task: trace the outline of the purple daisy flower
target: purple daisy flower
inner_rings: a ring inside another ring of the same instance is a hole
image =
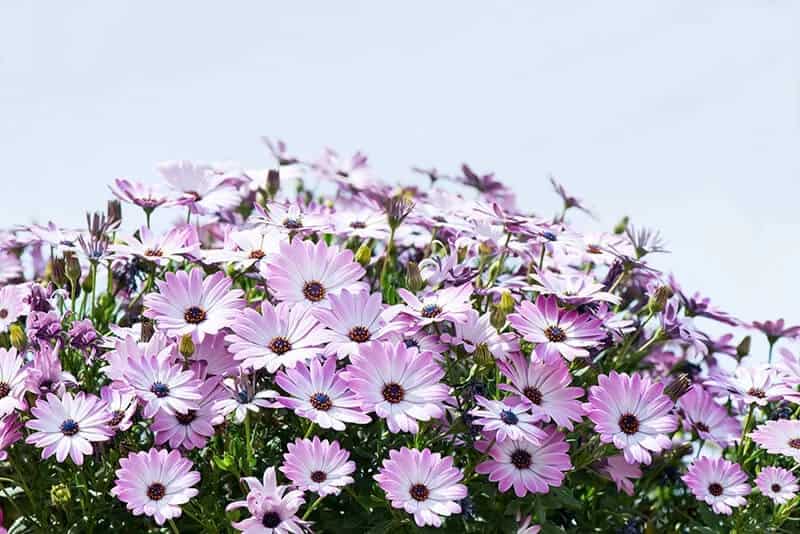
[[[54,311],[47,312],[33,311],[27,316],[26,329],[28,338],[34,346],[40,346],[49,343],[59,337],[62,331],[61,317]]]
[[[214,409],[219,411],[224,416],[234,413],[234,421],[238,424],[242,424],[249,412],[257,413],[262,408],[275,408],[280,406],[274,400],[278,395],[276,391],[267,390],[255,392],[255,374],[248,375],[241,372],[238,376],[224,379],[222,385],[227,394],[224,398],[216,402]]]
[[[268,372],[273,373],[281,367],[292,367],[298,362],[310,360],[322,350],[318,348],[325,342],[324,331],[307,307],[293,305],[287,302],[282,302],[275,306],[265,300],[261,305],[261,313],[248,308],[241,312],[229,326],[234,333],[224,339],[230,344],[229,350],[244,367],[255,370],[266,368]]]
[[[402,431],[415,433],[419,431],[418,421],[425,421],[443,416],[442,402],[450,397],[448,386],[439,382],[444,376],[444,371],[433,359],[433,354],[426,352],[420,353],[415,349],[409,349],[402,343],[375,342],[362,346],[358,354],[351,357],[352,364],[348,366],[343,376],[361,404],[361,408],[367,412],[374,411],[378,416],[387,420],[389,430],[393,433]]]
[[[757,321],[752,321],[752,327],[755,329],[760,331],[767,337],[770,344],[774,344],[779,339],[784,337],[793,338],[800,337],[800,325],[792,326],[786,326],[783,318],[776,321],[769,320],[761,322]]]
[[[511,384],[499,384],[499,389],[516,394],[511,400],[517,400],[535,413],[539,412],[545,417],[545,421],[552,420],[559,426],[572,430],[573,426],[572,422],[580,422],[583,417],[583,409],[578,399],[583,396],[584,390],[579,387],[570,387],[572,377],[564,361],[559,359],[546,362],[536,358],[529,360],[521,353],[513,353],[508,360],[496,362],[502,373],[511,380]]]
[[[0,333],[7,332],[11,324],[15,323],[19,317],[28,312],[28,307],[25,302],[25,292],[21,286],[8,285],[0,288]]]
[[[745,496],[751,492],[751,488],[747,481],[747,476],[741,469],[739,465],[721,458],[714,459],[703,457],[694,462],[682,479],[697,498],[709,504],[715,513],[729,515],[733,512],[732,507],[744,506],[747,502]]]
[[[144,226],[139,229],[138,234],[125,237],[123,243],[111,245],[111,250],[118,256],[124,258],[138,257],[153,262],[160,266],[165,266],[171,261],[180,262],[188,255],[198,252],[200,246],[195,228],[190,225],[180,225],[172,228],[162,235],[157,234]]]
[[[671,447],[671,441],[667,434],[677,429],[677,419],[671,412],[673,404],[669,397],[663,394],[663,384],[653,384],[649,377],[643,377],[637,373],[631,376],[613,371],[608,375],[599,375],[597,385],[590,388],[589,402],[586,408],[587,416],[593,421],[603,443],[612,443],[622,451],[627,462],[650,464],[652,460],[651,454]]]
[[[206,214],[211,214],[232,209],[239,205],[241,198],[237,189],[230,184],[225,176],[216,175],[212,166],[204,163],[194,163],[190,161],[170,161],[162,163],[157,166],[158,170],[173,190],[181,195],[175,202],[178,204],[188,206],[193,213]]]
[[[327,297],[332,294],[337,295],[346,288],[353,293],[366,288],[365,284],[359,281],[365,273],[364,268],[354,261],[353,253],[348,250],[341,251],[337,246],[328,246],[322,239],[317,243],[295,239],[291,243],[280,242],[280,252],[269,262],[260,265],[260,272],[278,300],[292,304],[306,303],[313,305],[323,303],[327,304]]]
[[[393,319],[403,325],[409,324],[419,329],[429,325],[446,321],[457,323],[467,322],[468,316],[468,311],[472,309],[471,298],[473,287],[471,283],[458,286],[437,290],[424,296],[420,299],[412,293],[402,288],[398,289],[398,294],[407,304],[394,309],[399,315]]]
[[[797,483],[797,478],[793,475],[791,471],[782,468],[769,466],[762,469],[755,480],[756,485],[763,494],[771,499],[777,504],[785,504],[790,500],[794,498],[800,488]]]
[[[143,412],[145,418],[152,418],[159,410],[163,410],[171,414],[175,413],[186,414],[191,410],[198,410],[198,402],[202,397],[200,390],[201,381],[197,378],[194,372],[184,370],[183,366],[173,362],[171,357],[147,356],[137,358],[128,358],[128,368],[124,373],[124,385],[128,386],[145,405]]]
[[[248,486],[249,492],[245,500],[232,502],[226,507],[226,511],[242,508],[247,508],[252,516],[241,521],[232,523],[233,527],[246,534],[303,534],[308,523],[299,519],[296,514],[300,507],[304,503],[303,492],[299,490],[292,490],[287,492],[288,486],[278,485],[275,467],[271,467],[265,470],[262,482],[254,477],[246,477],[241,480]]]
[[[98,397],[80,392],[74,396],[68,392],[60,398],[49,392],[45,400],[40,398],[31,410],[33,418],[26,423],[26,427],[34,431],[25,441],[42,449],[42,458],[45,459],[55,454],[58,462],[63,462],[69,455],[76,465],[82,465],[84,456],[92,454],[93,450],[92,442],[107,441],[114,433],[109,424],[112,417],[105,404]]]
[[[567,311],[559,309],[556,298],[552,296],[539,296],[534,304],[524,300],[519,306],[518,312],[508,315],[509,323],[521,333],[525,340],[536,343],[536,353],[543,359],[556,358],[559,354],[569,361],[573,361],[575,358],[588,356],[588,349],[595,346],[606,337],[601,321],[588,314],[582,314],[576,311]]]
[[[678,404],[690,428],[695,430],[700,438],[704,440],[710,440],[722,447],[729,445],[741,435],[741,425],[739,421],[729,415],[727,409],[716,402],[714,398],[699,385],[695,385],[686,393],[679,398]]]
[[[780,420],[769,421],[759,426],[754,432],[750,433],[751,439],[772,454],[780,454],[791,457],[796,461],[800,461],[800,421],[794,420],[778,419]]]
[[[169,413],[162,410],[157,413],[151,426],[151,430],[155,433],[155,445],[161,445],[168,442],[171,448],[181,447],[187,450],[204,447],[208,440],[214,433],[214,426],[222,423],[224,417],[215,403],[225,395],[219,386],[222,377],[210,377],[200,386],[199,391],[202,397],[198,402],[196,409],[190,409],[185,413]]]
[[[193,365],[202,363],[204,373],[210,376],[226,376],[235,372],[239,365],[225,343],[225,333],[218,333],[220,334],[206,336],[201,343],[195,344],[195,349],[190,358]]]
[[[223,248],[212,249],[202,251],[205,261],[211,263],[233,263],[239,270],[247,270],[268,256],[278,252],[281,237],[277,231],[255,228],[231,232],[226,235]]]
[[[539,283],[530,287],[530,289],[544,295],[554,295],[562,302],[572,305],[580,305],[595,302],[604,302],[615,304],[620,302],[621,298],[606,291],[604,285],[596,282],[590,277],[582,273],[562,275],[543,270],[532,277]]]
[[[314,492],[321,496],[332,495],[338,495],[343,487],[355,481],[350,475],[355,471],[356,466],[354,462],[349,461],[350,453],[340,447],[338,440],[331,443],[326,439],[321,441],[316,435],[313,440],[305,439],[298,439],[293,443],[287,444],[288,452],[283,455],[285,463],[279,468],[300,490]]]
[[[479,347],[483,346],[498,360],[505,360],[509,353],[519,351],[518,339],[513,333],[499,334],[496,329],[491,323],[491,317],[488,313],[481,315],[476,310],[468,310],[465,322],[461,323],[454,323],[454,334],[442,333],[441,340],[453,346],[463,346],[467,353],[471,354],[477,351]]]
[[[202,341],[205,335],[213,335],[229,325],[240,316],[240,311],[244,306],[241,289],[231,289],[232,281],[222,271],[204,278],[201,269],[194,269],[189,272],[167,273],[164,282],[157,282],[160,294],[152,293],[145,296],[144,303],[147,309],[143,315],[156,321],[159,328],[175,338],[190,334],[195,341]]]
[[[24,410],[27,406],[24,400],[24,396],[27,388],[26,383],[28,376],[28,370],[24,367],[24,363],[22,357],[17,352],[15,348],[8,349],[0,348],[0,417],[6,416],[16,410]]]
[[[605,465],[599,470],[606,475],[615,483],[617,490],[625,493],[631,497],[634,493],[634,487],[631,479],[637,479],[642,476],[642,472],[638,464],[632,464],[627,462],[622,454],[608,457]]]
[[[516,496],[522,498],[528,493],[547,493],[550,487],[557,487],[561,485],[565,477],[564,473],[572,468],[568,452],[569,448],[562,433],[558,432],[553,426],[547,429],[547,437],[538,445],[526,440],[517,440],[507,439],[502,442],[482,440],[475,445],[491,458],[477,465],[475,472],[488,475],[490,481],[497,482],[501,492],[506,492],[513,486]]]
[[[322,365],[316,357],[310,363],[310,368],[301,363],[278,373],[275,378],[275,382],[292,396],[277,396],[277,401],[282,405],[295,411],[297,415],[310,419],[322,428],[332,428],[338,431],[345,430],[345,423],[366,424],[372,419],[358,409],[361,403],[348,389],[347,384],[336,372],[336,358],[330,357]]]
[[[8,457],[7,449],[22,438],[22,424],[16,414],[10,414],[10,415],[0,418],[0,461],[6,461]]]
[[[489,400],[481,396],[476,396],[477,404],[481,407],[471,410],[470,414],[475,418],[473,424],[483,427],[484,432],[490,432],[495,438],[497,442],[502,442],[507,439],[516,440],[528,440],[537,445],[548,436],[542,429],[534,424],[542,417],[529,414],[527,406],[520,404],[513,406],[500,401]]]
[[[130,181],[123,178],[119,178],[114,181],[113,185],[109,186],[113,194],[122,201],[130,203],[140,207],[147,213],[151,213],[155,209],[160,206],[170,203],[170,199],[163,188],[159,186]]]
[[[319,322],[329,329],[325,332],[327,344],[325,354],[335,354],[341,359],[357,352],[360,344],[381,338],[380,331],[385,324],[382,315],[384,310],[381,294],[364,291],[354,294],[345,289],[338,295],[329,295],[330,308],[315,308],[312,312]]]
[[[69,345],[79,350],[86,351],[92,351],[98,345],[100,340],[92,322],[90,319],[86,319],[73,322],[70,329],[67,333]]]
[[[120,460],[120,469],[116,471],[115,486],[111,489],[110,493],[126,504],[128,509],[136,516],[144,514],[154,518],[157,524],[162,525],[168,520],[178,517],[183,513],[181,507],[200,492],[193,486],[199,482],[201,477],[199,472],[192,470],[193,464],[176,450],[169,451],[152,448],[146,452],[138,452]]]
[[[401,508],[414,516],[415,523],[420,527],[427,525],[438,527],[442,525],[443,518],[461,512],[459,501],[467,496],[467,487],[460,483],[463,477],[462,471],[453,466],[453,456],[442,457],[440,453],[433,453],[427,448],[421,451],[404,447],[399,450],[389,450],[389,459],[384,459],[381,469],[374,477],[386,494],[394,508]]]
[[[68,385],[76,385],[77,381],[73,375],[63,370],[61,360],[59,355],[61,347],[60,341],[54,346],[43,344],[40,349],[33,354],[32,364],[28,366],[28,375],[26,383],[27,390],[43,396],[49,393],[54,393],[60,397],[65,392]]]
[[[779,400],[786,392],[786,385],[783,378],[778,370],[769,366],[748,367],[740,365],[736,369],[733,375],[718,373],[705,381],[703,385],[720,388],[729,392],[734,398],[747,404],[755,404],[759,406],[766,406],[768,402]]]
[[[109,386],[104,386],[100,392],[101,399],[104,401],[108,410],[112,416],[108,424],[115,430],[124,431],[128,430],[132,425],[132,419],[138,406],[136,396],[131,392],[124,392]]]
[[[317,206],[305,206],[295,203],[268,202],[266,209],[259,204],[254,205],[255,211],[252,220],[256,224],[263,225],[280,230],[284,235],[288,233],[306,235],[316,231],[327,230],[330,225],[327,217]]]

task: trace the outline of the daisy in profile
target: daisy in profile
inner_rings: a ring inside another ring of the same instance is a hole
[[[8,458],[8,448],[22,438],[22,424],[16,414],[11,414],[0,419],[0,461],[6,461]]]
[[[0,333],[7,332],[11,324],[15,323],[20,317],[28,312],[28,307],[25,302],[25,291],[19,286],[9,285],[0,287]]]
[[[577,400],[585,394],[582,388],[570,386],[572,377],[564,361],[561,358],[546,362],[537,358],[527,359],[522,353],[514,352],[507,360],[496,362],[502,373],[510,380],[512,384],[499,384],[499,389],[510,392],[515,395],[508,401],[517,401],[536,413],[541,413],[545,421],[552,420],[559,426],[572,430],[574,422],[579,422],[584,418],[581,403]]]
[[[278,244],[282,238],[277,231],[269,229],[254,228],[230,232],[225,237],[223,248],[218,248],[202,251],[206,262],[212,263],[233,264],[240,270],[246,270],[258,263],[266,257],[278,251]]]
[[[453,465],[453,456],[442,457],[440,453],[433,453],[427,448],[421,451],[404,447],[399,450],[389,450],[389,459],[384,459],[382,466],[374,478],[386,493],[394,508],[401,508],[413,516],[418,527],[429,525],[440,528],[445,517],[462,512],[459,501],[467,496],[467,487],[459,482],[464,478],[462,472]]]
[[[231,289],[232,281],[221,271],[204,278],[201,269],[194,269],[189,272],[181,271],[174,273],[167,273],[163,282],[156,282],[160,293],[151,293],[145,296],[144,302],[146,309],[143,315],[156,321],[159,328],[172,337],[180,337],[191,334],[194,341],[201,342],[205,335],[213,335],[231,324],[240,314],[240,310],[244,307],[243,292],[239,289]]]
[[[200,390],[201,381],[197,377],[193,371],[185,370],[181,364],[174,363],[170,357],[149,356],[142,356],[128,359],[128,368],[124,374],[124,380],[121,386],[129,388],[144,404],[143,414],[144,418],[152,418],[160,409],[171,414],[177,413],[186,414],[191,410],[198,410],[198,402],[202,397]]]
[[[232,523],[233,527],[242,532],[249,534],[302,534],[309,524],[299,519],[296,514],[300,507],[304,503],[303,492],[299,490],[293,490],[287,491],[290,487],[277,484],[276,468],[270,467],[264,471],[263,480],[259,480],[254,477],[246,477],[241,479],[247,486],[249,490],[245,500],[232,502],[226,507],[226,511],[242,508],[246,508],[252,516],[241,521]]]
[[[780,420],[769,421],[757,427],[755,431],[750,433],[750,437],[763,448],[772,454],[780,454],[791,457],[796,461],[800,461],[800,421],[796,420],[778,419]]]
[[[171,199],[163,188],[157,185],[143,184],[145,183],[131,181],[123,178],[117,178],[109,187],[113,194],[119,199],[123,201],[140,207],[148,214],[160,206],[169,204]]]
[[[239,205],[241,198],[238,191],[225,176],[215,174],[213,166],[203,163],[196,163],[189,161],[183,160],[181,161],[169,161],[159,164],[157,168],[169,185],[177,194],[176,204],[188,206],[192,213],[205,214],[211,214],[235,208]]]
[[[777,467],[764,467],[756,478],[755,482],[762,494],[772,499],[775,503],[780,505],[785,504],[790,500],[794,498],[800,488],[797,483],[797,479],[789,470]]]
[[[15,348],[8,349],[0,348],[0,417],[6,416],[16,410],[24,410],[27,406],[24,401],[24,397],[26,389],[26,382],[28,378],[28,369],[24,367],[24,363],[22,357],[18,354]]]
[[[715,513],[729,515],[733,513],[732,507],[744,506],[747,502],[745,496],[751,492],[751,488],[747,481],[747,475],[743,472],[738,464],[719,458],[702,457],[694,462],[682,479],[697,498],[709,504]]]
[[[304,303],[314,305],[323,303],[327,305],[327,297],[332,294],[337,295],[345,288],[353,293],[367,288],[365,284],[359,281],[365,273],[364,268],[354,260],[353,252],[346,250],[342,251],[337,246],[328,246],[322,239],[317,243],[296,239],[289,243],[284,241],[280,242],[280,251],[272,261],[260,265],[260,273],[265,278],[270,289],[278,300],[292,304]]]
[[[225,395],[214,403],[214,409],[220,412],[224,416],[234,413],[233,419],[236,424],[242,424],[249,413],[257,413],[263,408],[269,408],[280,407],[274,400],[277,396],[277,392],[269,390],[256,391],[255,382],[255,374],[246,374],[242,372],[237,376],[225,378],[222,383]]]
[[[45,459],[55,454],[57,461],[63,463],[68,455],[76,465],[82,465],[84,456],[92,454],[93,450],[92,442],[107,441],[114,433],[109,424],[112,416],[102,401],[98,397],[81,392],[74,396],[67,392],[60,398],[50,392],[45,399],[39,399],[31,411],[34,418],[26,422],[26,427],[34,431],[25,441],[42,449],[42,458]]]
[[[547,493],[550,487],[559,487],[564,479],[564,472],[572,468],[568,452],[569,446],[564,439],[564,435],[551,426],[547,431],[547,437],[538,445],[524,439],[520,440],[507,439],[502,442],[485,438],[476,444],[477,448],[488,455],[489,459],[477,465],[475,472],[489,476],[490,481],[497,482],[501,492],[506,492],[513,486],[516,496],[522,498],[528,493]]]
[[[170,261],[181,262],[185,256],[198,252],[200,247],[195,228],[190,225],[180,225],[174,227],[162,235],[156,234],[144,225],[139,229],[138,234],[125,237],[122,243],[110,245],[111,250],[119,257],[125,258],[138,257],[153,262],[160,266],[166,266]]]
[[[200,472],[192,470],[193,464],[176,450],[169,451],[152,448],[150,450],[131,454],[120,460],[120,469],[116,471],[115,484],[110,493],[126,504],[128,509],[136,516],[144,514],[154,518],[157,524],[162,525],[168,520],[178,517],[182,514],[181,506],[198,494],[199,490],[194,487],[201,479]]]
[[[415,433],[419,431],[418,421],[425,421],[443,416],[442,402],[450,397],[448,385],[439,382],[444,376],[444,370],[434,361],[431,353],[420,353],[414,349],[408,349],[403,343],[392,343],[374,342],[361,347],[359,353],[351,357],[351,362],[343,376],[365,412],[374,412],[380,417],[386,419],[390,432],[396,433],[401,431]]]
[[[736,369],[734,374],[719,373],[704,382],[704,385],[720,388],[730,393],[732,397],[746,404],[754,404],[765,407],[768,402],[779,400],[786,391],[786,385],[780,371],[770,366],[761,366],[747,367],[740,364]]]
[[[77,381],[73,375],[63,370],[60,354],[61,344],[59,340],[54,346],[43,342],[40,347],[33,355],[31,364],[27,368],[28,375],[26,382],[26,389],[40,396],[44,396],[48,393],[54,393],[60,397],[66,391],[67,385],[77,384]]]
[[[472,424],[481,426],[485,432],[489,432],[494,435],[497,442],[502,442],[507,439],[518,440],[527,440],[539,445],[548,435],[535,424],[542,417],[531,415],[526,405],[520,404],[513,406],[501,401],[489,400],[481,396],[475,396],[478,406],[469,413],[475,418]]]
[[[150,428],[155,433],[155,445],[162,445],[169,442],[170,449],[180,447],[189,450],[204,447],[209,439],[215,432],[214,426],[222,423],[224,418],[216,403],[224,396],[224,392],[219,386],[222,377],[210,377],[198,388],[202,398],[198,401],[198,408],[188,410],[185,414],[179,413],[169,413],[162,410],[157,413]]]
[[[642,472],[638,464],[632,464],[627,462],[623,455],[616,455],[607,458],[606,464],[601,467],[600,471],[609,477],[615,483],[617,490],[625,493],[630,496],[633,496],[634,490],[632,479],[637,479],[642,476]]]
[[[331,217],[333,225],[332,232],[341,237],[349,238],[353,236],[363,240],[368,239],[387,240],[390,230],[386,215],[380,208],[374,206],[360,205],[355,205],[345,209],[338,209]]]
[[[695,430],[701,439],[713,441],[722,447],[729,445],[741,435],[741,425],[735,418],[728,415],[727,409],[715,401],[714,397],[707,392],[700,385],[695,385],[678,400],[678,405],[691,429]]]
[[[240,313],[229,325],[234,334],[227,335],[225,339],[234,358],[247,368],[256,370],[266,368],[268,372],[273,373],[283,366],[292,367],[298,362],[309,360],[321,351],[320,347],[325,341],[325,336],[322,328],[307,307],[293,305],[287,302],[282,302],[275,306],[265,300],[261,306],[260,313],[249,308]]]
[[[305,439],[298,439],[293,443],[287,444],[288,452],[284,454],[284,464],[279,468],[292,482],[300,490],[314,492],[321,496],[332,495],[338,495],[343,487],[355,481],[350,475],[356,470],[355,462],[349,461],[350,453],[346,450],[342,449],[337,441],[330,443],[327,439],[321,441],[316,435],[313,440]]]
[[[258,203],[254,204],[255,211],[252,220],[256,224],[277,230],[285,236],[288,233],[306,235],[316,231],[328,230],[330,224],[328,218],[319,207],[312,205],[301,205],[297,203],[283,202],[269,202],[265,208]]]
[[[543,270],[532,277],[538,284],[533,285],[530,289],[544,295],[554,295],[565,304],[580,305],[595,302],[604,302],[616,304],[622,301],[620,297],[606,291],[604,285],[595,281],[589,276],[582,273],[574,274],[556,274],[549,271]]]
[[[275,397],[280,405],[294,410],[297,415],[310,419],[322,428],[332,428],[337,431],[343,431],[346,423],[365,424],[370,422],[372,418],[358,410],[361,403],[349,390],[346,382],[336,373],[336,358],[330,357],[322,364],[315,357],[310,363],[309,367],[301,363],[278,373],[275,378],[275,382],[290,395]]]
[[[587,416],[593,421],[603,443],[612,443],[622,451],[627,462],[650,464],[652,460],[651,454],[671,447],[670,433],[677,429],[677,419],[671,412],[673,404],[670,398],[663,393],[663,384],[653,384],[649,378],[636,373],[631,376],[613,371],[608,375],[599,375],[597,386],[591,386],[588,405],[586,407]]]
[[[325,332],[327,344],[325,350],[326,354],[336,354],[340,359],[356,353],[360,344],[381,338],[380,331],[385,324],[382,315],[384,308],[381,294],[364,291],[352,294],[345,288],[339,295],[329,295],[330,308],[314,308],[312,312],[319,322],[328,329]]]
[[[239,364],[235,359],[229,350],[225,342],[225,333],[219,333],[215,335],[205,336],[203,342],[195,344],[195,350],[189,358],[193,365],[203,364],[203,372],[209,376],[227,376],[235,373]]]
[[[451,321],[455,323],[465,323],[468,319],[468,311],[472,310],[471,296],[474,288],[471,283],[461,285],[437,290],[419,298],[407,290],[402,288],[398,289],[398,295],[405,301],[406,305],[396,309],[399,313],[395,319],[412,325],[418,329],[436,323]]]
[[[568,311],[560,309],[554,296],[539,296],[534,304],[524,300],[518,307],[518,312],[508,315],[509,323],[528,341],[536,344],[536,354],[543,359],[550,359],[561,355],[570,362],[579,357],[586,357],[589,353],[587,349],[595,346],[606,337],[601,321],[588,314],[582,314],[576,311]]]
[[[107,409],[112,414],[108,424],[114,431],[127,431],[132,425],[132,418],[136,411],[138,405],[136,397],[132,392],[127,392],[116,389],[109,386],[104,386],[100,392],[100,397],[105,404]]]
[[[519,350],[517,336],[511,333],[499,334],[496,329],[491,323],[491,317],[489,313],[481,315],[475,310],[469,309],[467,313],[466,320],[461,323],[454,323],[454,336],[443,332],[441,340],[453,346],[463,346],[468,354],[474,354],[482,345],[498,360],[505,360],[510,352]]]

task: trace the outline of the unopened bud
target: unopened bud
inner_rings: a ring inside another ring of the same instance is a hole
[[[280,175],[278,170],[272,169],[268,171],[266,187],[268,193],[271,198],[274,198],[280,188]]]
[[[509,290],[502,291],[500,301],[498,307],[506,313],[510,313],[514,310],[515,304],[514,298]]]
[[[652,313],[657,313],[663,311],[668,300],[672,297],[673,293],[672,289],[669,286],[663,285],[657,288],[653,294],[652,294],[648,303],[648,311]]]
[[[737,357],[741,359],[746,356],[750,353],[751,343],[751,336],[748,335],[743,338],[741,342],[737,345],[736,350]]]
[[[153,321],[144,317],[141,324],[141,332],[140,337],[142,342],[149,342],[155,333],[155,330]]]
[[[671,382],[664,388],[664,392],[674,403],[687,392],[693,384],[687,373],[681,373]]]
[[[625,216],[614,226],[613,233],[619,235],[624,234],[629,224],[629,217]]]
[[[121,223],[122,217],[122,211],[121,204],[119,200],[113,199],[115,200],[109,200],[107,204],[107,211],[106,211],[108,227],[111,229],[115,229]]]
[[[51,504],[56,507],[65,507],[71,502],[71,493],[69,487],[62,483],[51,486],[50,492]]]
[[[16,348],[20,352],[26,348],[27,344],[27,337],[25,332],[23,328],[17,324],[13,324],[9,326],[9,333],[10,339],[12,346]]]
[[[358,249],[355,255],[355,259],[358,263],[364,267],[366,267],[370,262],[372,254],[372,248],[366,245],[367,244],[362,244]]]
[[[672,449],[671,454],[672,458],[681,458],[689,454],[693,451],[693,447],[692,443],[686,442],[687,443],[682,443],[676,446]]]
[[[80,263],[78,259],[72,251],[66,251],[64,254],[65,267],[65,271],[66,275],[71,282],[75,284],[81,275],[81,268]]]
[[[491,254],[493,249],[490,245],[485,242],[481,242],[479,245],[478,250],[480,255],[483,256],[487,256]]]
[[[65,287],[67,283],[66,270],[66,264],[64,258],[54,258],[48,265],[49,272],[46,273],[48,278],[58,287]]]
[[[414,204],[411,200],[403,196],[396,196],[391,198],[386,202],[385,209],[390,228],[394,229],[398,228],[410,213],[413,210]]]
[[[500,307],[498,306],[493,308],[490,314],[490,322],[495,328],[499,330],[505,326],[507,317],[507,313]]]
[[[409,261],[406,266],[406,284],[409,290],[415,293],[421,290],[426,285],[422,278],[417,262]]]
[[[480,365],[490,365],[494,362],[494,358],[488,347],[485,343],[481,343],[476,349],[474,353],[474,358],[476,362]]]
[[[195,346],[193,341],[191,335],[188,334],[181,337],[179,344],[179,352],[184,358],[188,359],[194,354],[195,350]]]

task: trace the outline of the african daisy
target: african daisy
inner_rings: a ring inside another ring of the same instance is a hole
[[[732,507],[742,506],[746,504],[745,496],[750,493],[751,488],[747,481],[747,475],[743,472],[738,464],[719,458],[703,457],[694,461],[686,475],[682,476],[683,480],[696,497],[710,505],[715,513],[729,515],[733,513]]]
[[[354,479],[350,476],[356,469],[355,463],[349,460],[350,455],[348,451],[341,448],[338,441],[321,440],[315,436],[313,440],[305,439],[296,439],[294,443],[287,444],[288,452],[283,455],[284,463],[280,469],[292,482],[295,486],[304,491],[311,491],[322,496],[339,494],[344,486],[353,483]]]

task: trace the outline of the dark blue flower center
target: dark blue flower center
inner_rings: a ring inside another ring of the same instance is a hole
[[[409,490],[411,497],[415,500],[421,502],[427,500],[429,496],[429,489],[423,484],[414,484]]]
[[[197,306],[192,306],[185,310],[184,319],[187,323],[192,324],[197,324],[201,323],[206,320],[207,316],[206,312],[201,308]]]
[[[516,468],[521,470],[526,469],[530,467],[532,462],[532,457],[530,453],[526,451],[521,449],[517,449],[512,453],[510,458],[511,462]]]
[[[332,406],[332,402],[329,396],[325,393],[317,392],[310,397],[310,403],[316,410],[325,411],[329,410]]]
[[[558,343],[563,342],[567,339],[566,334],[562,328],[556,325],[551,325],[546,328],[544,332],[545,335],[550,342]]]
[[[237,399],[240,404],[246,404],[250,402],[251,398],[247,391],[243,390],[242,390],[237,393]]]
[[[440,314],[442,310],[438,305],[434,304],[425,304],[422,308],[421,315],[426,318],[431,318],[435,317]]]
[[[273,352],[278,355],[282,355],[291,350],[292,346],[288,339],[284,337],[274,337],[270,342],[268,348]]]
[[[318,281],[309,281],[304,284],[302,291],[306,299],[313,302],[318,302],[322,300],[325,296],[326,292],[324,286]]]
[[[73,436],[79,432],[79,426],[77,422],[72,419],[67,419],[61,424],[60,429],[62,433],[66,436]]]
[[[275,512],[266,512],[263,516],[262,520],[262,524],[264,527],[273,529],[277,527],[282,521],[279,514]]]
[[[517,415],[513,412],[509,410],[503,410],[500,414],[500,418],[505,424],[510,425],[516,425],[519,420]]]
[[[161,398],[168,396],[170,391],[169,386],[161,382],[156,382],[151,386],[150,390],[156,397]]]
[[[299,219],[291,218],[286,218],[283,222],[283,226],[288,229],[293,230],[299,229],[302,227],[302,223]]]
[[[541,235],[546,239],[550,241],[557,241],[557,237],[554,233],[547,231],[541,233]]]

